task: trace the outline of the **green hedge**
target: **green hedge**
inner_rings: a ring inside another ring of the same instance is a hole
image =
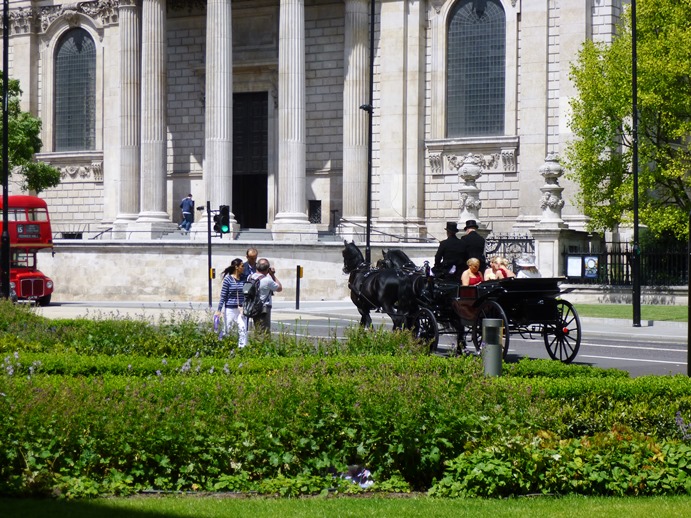
[[[427,349],[406,333],[350,329],[345,340],[312,341],[282,333],[277,340],[254,335],[249,347],[238,351],[233,337],[221,340],[202,323],[186,315],[166,321],[107,319],[50,322],[10,305],[0,316],[0,495],[57,495],[71,497],[130,493],[142,490],[245,491],[284,495],[311,494],[330,489],[346,492],[360,491],[359,487],[332,476],[354,463],[367,465],[377,482],[370,490],[426,490],[437,496],[502,496],[538,493],[625,494],[690,494],[689,448],[675,416],[691,417],[691,381],[684,376],[628,378],[625,373],[543,360],[506,365],[503,378],[485,378],[479,358],[441,358],[427,355]]]

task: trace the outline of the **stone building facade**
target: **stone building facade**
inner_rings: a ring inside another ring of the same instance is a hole
[[[549,228],[583,231],[585,220],[572,203],[576,188],[559,174],[549,174],[550,189],[543,188],[546,157],[553,166],[571,136],[568,127],[568,102],[575,92],[568,71],[584,39],[611,40],[625,0],[374,0],[372,75],[370,79],[370,0],[101,0],[87,1],[19,0],[10,2],[10,76],[21,81],[23,108],[43,119],[41,159],[62,169],[62,185],[41,194],[49,201],[56,230],[125,239],[159,237],[177,227],[180,200],[191,192],[199,205],[230,205],[235,228],[268,228],[274,240],[317,241],[319,231],[336,228],[346,238],[362,238],[367,214],[368,172],[371,164],[373,239],[387,240],[386,235],[442,238],[445,222],[477,218],[485,231],[531,233],[549,213]],[[201,212],[193,228],[200,237],[206,234],[206,215]],[[370,116],[372,132],[371,163],[368,149]],[[371,111],[367,111],[371,78],[373,86]]]

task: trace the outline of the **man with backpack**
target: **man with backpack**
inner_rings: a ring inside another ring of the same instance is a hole
[[[268,259],[264,258],[260,258],[256,264],[256,272],[248,277],[248,282],[259,280],[259,283],[256,295],[261,303],[261,310],[258,315],[252,315],[255,327],[258,330],[270,332],[271,328],[271,317],[272,297],[273,293],[282,291],[282,285],[275,275],[275,271],[270,265]],[[250,304],[245,294],[245,308],[249,308]]]

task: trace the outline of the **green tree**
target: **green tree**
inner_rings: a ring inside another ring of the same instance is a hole
[[[638,0],[636,21],[638,102],[639,122],[638,132],[639,160],[639,220],[656,236],[672,235],[680,239],[688,238],[688,217],[691,207],[691,0]],[[572,115],[570,126],[575,138],[566,149],[565,162],[570,175],[580,186],[579,204],[584,213],[591,218],[590,226],[595,230],[613,229],[618,223],[631,223],[633,204],[632,152],[632,46],[630,9],[622,16],[617,35],[610,45],[586,41],[571,69],[571,77],[579,94],[571,101]]]
[[[22,176],[20,186],[23,191],[32,191],[39,193],[48,188],[57,186],[60,182],[60,171],[46,163],[35,160],[35,154],[39,152],[42,146],[42,142],[40,138],[41,120],[20,109],[20,98],[21,92],[19,81],[10,79],[8,91],[8,147],[9,151],[8,156],[10,174],[17,174]],[[2,130],[2,121],[0,117],[0,130]]]

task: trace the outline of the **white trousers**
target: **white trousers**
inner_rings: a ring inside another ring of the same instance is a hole
[[[227,334],[232,327],[236,327],[238,332],[239,339],[238,340],[238,347],[243,349],[247,344],[247,318],[242,313],[242,307],[231,308],[225,307],[225,329]]]

